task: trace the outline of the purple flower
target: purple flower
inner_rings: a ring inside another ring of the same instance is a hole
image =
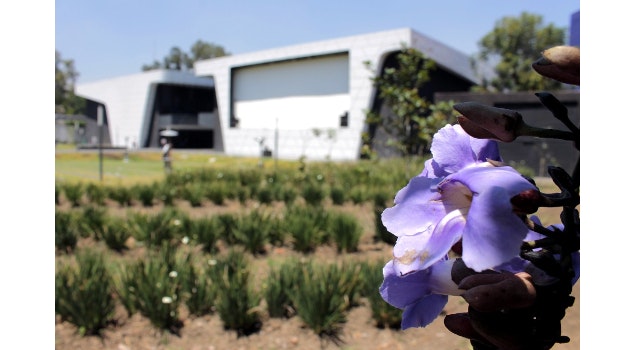
[[[442,128],[434,135],[431,147],[433,158],[426,161],[422,175],[432,178],[443,177],[467,167],[476,166],[491,166],[490,162],[502,162],[498,149],[498,145],[495,141],[470,137],[459,125],[448,125]]]
[[[389,231],[398,237],[393,251],[395,268],[403,275],[425,269],[446,256],[452,246],[461,240],[463,259],[468,267],[480,271],[497,266],[518,255],[522,241],[530,230],[514,211],[511,199],[522,192],[538,189],[510,166],[495,166],[490,160],[500,161],[497,145],[494,141],[473,139],[458,126],[447,125],[434,135],[432,146],[433,158],[427,162],[423,172],[412,179],[395,197],[395,205],[382,213],[382,222]]]
[[[404,275],[399,274],[395,269],[393,261],[388,261],[383,270],[384,280],[380,288],[380,293],[383,299],[393,306],[403,310],[402,319],[402,329],[413,327],[424,327],[433,321],[441,312],[447,303],[449,295],[460,295],[463,291],[459,290],[457,286],[451,279],[451,270],[455,260],[444,259],[432,264],[429,268]]]

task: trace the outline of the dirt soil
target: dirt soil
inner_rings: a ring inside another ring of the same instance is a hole
[[[89,336],[83,337],[79,335],[75,326],[56,317],[55,326],[55,349],[84,350],[222,350],[226,349],[253,350],[268,350],[287,349],[300,350],[319,349],[323,350],[338,349],[356,350],[373,349],[397,350],[403,349],[464,350],[472,349],[468,341],[448,331],[443,324],[443,313],[429,327],[404,330],[379,329],[373,323],[369,305],[363,304],[352,309],[348,315],[342,334],[343,343],[339,345],[321,339],[311,330],[303,326],[301,319],[297,316],[287,319],[265,318],[260,332],[244,337],[237,337],[236,332],[224,329],[221,319],[217,314],[200,317],[190,317],[185,307],[179,312],[184,324],[180,336],[160,332],[153,327],[148,320],[138,314],[128,317],[123,306],[118,306],[116,313],[116,326],[111,326],[103,332],[103,337]],[[356,259],[391,259],[392,246],[372,241],[374,230],[371,206],[346,204],[338,209],[356,214],[364,227],[364,233]],[[562,321],[562,334],[570,337],[571,341],[565,344],[556,344],[552,349],[559,350],[580,349],[580,281],[574,286],[573,295],[576,299],[574,306],[568,309],[565,317]],[[235,202],[218,207],[206,201],[200,208],[191,208],[187,202],[179,201],[176,206],[187,211],[193,217],[229,211],[241,210]],[[311,257],[325,262],[334,261],[340,258],[333,247],[320,247]],[[451,297],[444,314],[463,312],[467,311],[467,305],[461,297]],[[267,252],[269,256],[282,257],[296,253],[288,248],[277,248]],[[115,215],[123,215],[131,208],[119,208],[116,203],[108,202],[109,212]],[[153,212],[162,210],[161,203],[147,209],[136,203],[134,210]],[[256,264],[265,265],[267,257],[254,259]],[[63,202],[57,208],[69,211],[69,204]],[[95,243],[80,241],[79,246]],[[59,253],[57,259],[63,259]]]

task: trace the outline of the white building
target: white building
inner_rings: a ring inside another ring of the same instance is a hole
[[[195,74],[172,71],[154,71],[76,86],[76,94],[103,103],[106,107],[112,144],[129,146],[134,142],[141,147],[158,147],[158,132],[169,127],[180,132],[174,143],[176,148],[207,148],[235,156],[259,156],[266,148],[282,159],[297,159],[304,156],[308,159],[354,160],[359,158],[362,132],[366,130],[365,115],[368,110],[381,108],[370,79],[384,68],[404,45],[415,48],[437,63],[437,70],[431,76],[431,101],[433,92],[467,91],[481,80],[471,68],[469,56],[409,29],[394,30],[321,41],[217,58],[195,62]],[[364,63],[369,61],[376,71],[370,71]]]

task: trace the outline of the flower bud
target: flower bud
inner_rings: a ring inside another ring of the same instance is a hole
[[[482,139],[492,139],[504,142],[511,142],[518,136],[517,131],[523,127],[524,123],[521,114],[512,110],[494,107],[481,104],[474,102],[464,102],[453,105],[453,108],[463,115],[458,117],[458,121],[462,128],[472,137]]]
[[[580,48],[573,46],[556,46],[542,52],[542,57],[535,61],[532,65],[532,67],[535,71],[544,76],[567,84],[580,85]]]

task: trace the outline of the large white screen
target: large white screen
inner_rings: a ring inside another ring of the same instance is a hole
[[[350,108],[349,84],[349,66],[347,54],[338,54],[241,68],[233,71],[233,114],[239,121],[240,129],[251,129],[274,128],[277,122],[279,129],[338,128],[341,115]]]

